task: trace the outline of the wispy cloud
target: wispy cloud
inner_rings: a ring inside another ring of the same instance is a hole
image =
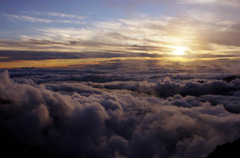
[[[198,10],[192,10],[185,13],[185,15],[181,17],[154,17],[156,18],[147,17],[143,19],[139,18],[119,19],[111,21],[107,21],[93,22],[86,27],[80,28],[38,28],[34,30],[39,34],[34,36],[20,35],[22,41],[14,44],[11,48],[18,46],[20,48],[22,43],[25,48],[34,48],[56,50],[86,51],[105,51],[110,52],[119,51],[139,53],[156,53],[164,55],[170,54],[179,46],[187,48],[187,54],[209,54],[209,52],[213,54],[222,54],[232,56],[232,52],[238,51],[240,47],[239,38],[238,28],[240,22],[225,18],[211,12],[202,12]],[[10,18],[24,21],[44,23],[78,23],[78,21],[60,20],[54,20],[35,18],[29,16],[9,15]],[[1,47],[11,45],[10,40]],[[200,16],[205,18],[199,18]]]
[[[25,47],[25,49],[33,48],[54,50],[85,51],[102,51],[111,52],[118,51],[140,53],[150,53],[155,54],[168,55],[176,50],[173,48],[185,47],[189,56],[202,54],[227,55],[230,57],[240,50],[240,38],[239,31],[240,21],[237,19],[238,15],[236,12],[231,12],[231,6],[221,12],[217,10],[212,11],[211,8],[204,9],[196,7],[196,8],[183,11],[181,15],[177,16],[143,16],[111,20],[91,22],[80,28],[78,27],[54,27],[34,28],[36,35],[20,35],[21,41],[14,41],[10,47],[12,41],[6,41],[0,47],[7,49],[15,47]],[[16,20],[37,23],[62,23],[81,24],[83,23],[82,16],[52,12],[45,12],[47,13],[33,11],[31,17],[29,12],[25,12],[24,15],[5,15],[9,18]],[[206,0],[205,3],[215,3],[215,1]],[[187,6],[188,1],[184,0]]]
[[[35,17],[24,15],[20,15],[6,14],[5,16],[11,19],[22,21],[37,23],[66,23],[77,24],[81,24],[85,23],[83,21],[69,20],[63,20],[47,19]]]
[[[10,18],[22,21],[35,22],[45,23],[49,23],[54,22],[52,20],[39,18],[27,16],[25,15],[11,15],[7,14],[6,16],[9,18]]]
[[[184,46],[195,53],[204,53],[214,50],[213,54],[219,53],[236,51],[240,46],[238,42],[239,35],[237,27],[240,23],[240,22],[224,19],[212,13],[205,13],[194,11],[190,14],[183,17],[171,17],[140,19],[120,19],[113,21],[109,21],[93,23],[91,27],[78,29],[70,28],[52,28],[42,29],[38,30],[43,33],[41,38],[47,37],[53,40],[57,40],[74,44],[75,46],[80,45],[89,49],[95,47],[99,49],[105,49],[112,50],[116,49],[133,51],[132,48],[139,48],[138,51],[146,51],[147,47],[153,49],[148,49],[148,52],[153,53],[167,54],[172,51],[171,46]],[[200,15],[206,17],[203,19],[196,18]]]
[[[58,12],[46,12],[30,11],[23,11],[22,13],[29,15],[40,15],[51,16],[55,17],[68,18],[80,19],[81,20],[86,18],[87,17],[78,15],[70,14],[66,14]]]
[[[239,7],[240,5],[240,1],[236,0],[193,0],[195,1],[191,0],[182,0],[182,3],[189,4],[209,4],[222,5],[235,7]]]

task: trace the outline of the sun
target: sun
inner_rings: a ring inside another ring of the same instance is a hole
[[[174,46],[176,47],[172,47],[176,50],[172,52],[172,54],[180,56],[183,55],[185,55],[185,50],[186,52],[187,48],[182,46]]]

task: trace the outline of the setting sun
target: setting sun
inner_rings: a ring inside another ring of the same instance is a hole
[[[179,47],[173,47],[176,49],[173,53],[172,51],[172,54],[177,55],[184,55],[186,50],[188,49],[186,47],[182,47],[178,46]]]
[[[160,157],[169,158],[193,157],[197,158],[234,157],[240,157],[240,106],[240,0],[85,0],[0,0],[0,141],[0,157],[20,157],[19,154],[26,158],[33,157],[105,158],[156,158]]]

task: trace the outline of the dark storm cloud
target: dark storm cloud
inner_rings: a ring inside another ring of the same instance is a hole
[[[51,152],[79,157],[134,157],[139,158],[144,157],[171,157],[175,158],[186,157],[205,157],[219,144],[234,140],[240,137],[240,116],[227,111],[226,107],[231,105],[223,106],[221,102],[217,103],[210,102],[215,99],[213,95],[206,95],[201,98],[193,96],[182,96],[178,94],[170,96],[165,99],[153,96],[142,96],[123,89],[108,91],[96,83],[88,82],[66,82],[66,81],[50,83],[39,85],[28,79],[16,82],[9,78],[9,72],[5,71],[1,74],[0,87],[0,126],[9,130],[13,136],[30,145],[37,145]],[[144,82],[137,85],[135,81],[122,82],[122,86],[128,88],[131,84],[135,86],[148,90],[152,86],[160,93],[172,94],[169,89],[173,88],[179,92],[179,88],[191,90],[190,87],[196,87],[196,83],[193,84],[187,83],[181,87],[179,83],[166,79],[156,84]],[[219,81],[215,83],[206,83],[206,87],[212,91],[210,87],[219,86],[232,86],[239,87],[239,80],[235,80],[225,84]],[[238,98],[237,90],[232,97]],[[224,98],[225,102],[232,100],[232,98]],[[234,108],[239,110],[239,106],[235,104]],[[100,83],[104,86],[107,83]],[[190,91],[189,95],[194,93]]]

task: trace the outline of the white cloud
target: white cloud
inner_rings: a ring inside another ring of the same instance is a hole
[[[24,15],[16,15],[6,14],[5,16],[11,19],[22,21],[28,22],[39,23],[62,23],[77,24],[82,24],[85,22],[73,20],[63,20],[47,19],[35,17]]]
[[[64,18],[72,18],[81,20],[87,18],[84,16],[76,15],[72,14],[68,14],[57,12],[46,12],[30,11],[22,11],[22,13],[29,15],[39,15],[50,16]]]
[[[34,22],[45,23],[52,23],[53,21],[49,19],[45,19],[33,17],[28,16],[24,15],[5,15],[9,18],[11,18],[16,19],[22,21]]]

